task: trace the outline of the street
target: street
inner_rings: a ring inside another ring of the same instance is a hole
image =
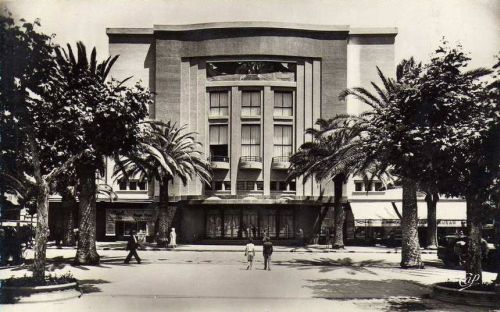
[[[457,280],[463,277],[463,271],[443,269],[435,254],[422,254],[427,267],[422,270],[399,270],[400,253],[380,253],[346,252],[338,253],[308,252],[300,248],[296,252],[276,251],[272,258],[272,271],[263,271],[263,258],[258,252],[253,270],[247,271],[243,252],[226,251],[220,248],[215,250],[185,251],[138,251],[143,264],[136,264],[134,260],[128,265],[122,264],[127,252],[123,250],[98,250],[103,259],[98,267],[69,265],[75,249],[48,249],[49,260],[48,271],[52,274],[72,273],[80,282],[83,295],[79,298],[56,302],[29,304],[3,305],[1,311],[121,311],[331,311],[411,311],[418,310],[461,311],[489,311],[485,309],[443,303],[429,298],[430,289],[424,286],[440,281]],[[0,271],[0,278],[7,278],[12,275],[21,276],[28,273],[25,268],[5,268]],[[494,279],[494,273],[485,273],[484,280]]]

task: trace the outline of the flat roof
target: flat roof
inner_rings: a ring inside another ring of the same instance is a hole
[[[204,30],[217,29],[283,29],[313,32],[347,32],[352,35],[396,35],[398,30],[394,27],[355,28],[352,28],[348,25],[321,25],[311,24],[289,23],[268,22],[258,21],[240,21],[236,22],[226,22],[204,23],[193,24],[171,25],[155,25],[151,28],[107,28],[105,32],[109,35],[151,35],[155,32],[180,32]]]

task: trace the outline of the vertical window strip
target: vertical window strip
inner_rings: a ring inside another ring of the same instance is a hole
[[[277,116],[293,116],[293,92],[287,91],[275,91],[274,94],[274,115]]]
[[[249,156],[260,157],[260,125],[242,125],[242,138],[241,142],[242,152],[242,156]]]
[[[228,92],[226,91],[214,91],[210,92],[210,115],[213,116],[227,116],[228,114]]]
[[[282,125],[274,125],[274,157],[283,157],[281,156],[289,157],[292,153],[292,144],[293,140],[292,135],[293,135],[292,130],[292,126]]]

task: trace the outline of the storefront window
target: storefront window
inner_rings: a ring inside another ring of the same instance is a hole
[[[208,238],[218,238],[222,237],[222,219],[219,211],[217,210],[211,210],[213,211],[208,211],[206,229],[207,229],[206,234]]]
[[[260,233],[262,237],[266,235],[272,238],[276,238],[276,210],[274,209],[267,209],[263,211],[261,218],[260,231],[262,232]]]
[[[242,234],[243,238],[251,238],[253,239],[257,237],[258,233],[258,216],[257,211],[253,211],[248,209],[244,209],[243,212]]]
[[[239,210],[226,210],[224,214],[224,236],[227,238],[237,238],[240,228],[240,215]]]
[[[279,224],[280,228],[279,235],[280,238],[293,238],[294,236],[293,212],[289,210],[282,210],[281,212],[280,210],[279,220]]]
[[[154,234],[152,232],[154,227],[153,214],[152,209],[106,209],[106,235],[111,235],[123,239],[129,235],[131,230],[133,230],[146,236],[150,236]]]

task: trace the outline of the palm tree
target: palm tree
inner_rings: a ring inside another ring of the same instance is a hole
[[[305,181],[310,178],[314,178],[317,181],[333,181],[334,187],[334,235],[333,248],[344,248],[343,230],[345,215],[344,204],[341,202],[343,185],[346,181],[349,175],[356,174],[368,169],[368,165],[365,161],[363,146],[360,143],[361,127],[352,127],[355,120],[362,121],[355,116],[345,115],[338,115],[330,120],[319,119],[316,123],[319,129],[311,128],[305,131],[312,136],[313,141],[304,143],[294,155],[290,158],[291,164],[288,179],[293,179],[299,176],[303,176]],[[313,229],[315,233],[319,232],[322,223],[329,209],[328,204],[320,213]]]
[[[201,145],[195,138],[195,132],[185,132],[186,125],[179,128],[173,122],[148,121],[144,123],[146,127],[140,148],[132,153],[115,159],[115,168],[114,177],[119,178],[139,177],[139,179],[158,180],[160,191],[158,209],[156,220],[159,245],[163,245],[167,240],[168,230],[170,228],[176,212],[176,206],[169,205],[169,186],[177,177],[185,186],[188,181],[198,177],[202,182],[209,183],[211,178],[210,164],[205,160],[200,151]]]
[[[96,249],[96,191],[95,182],[97,169],[103,166],[102,161],[103,157],[96,155],[87,155],[83,158],[75,165],[75,170],[78,182],[78,207],[79,233],[75,263],[80,264],[84,263],[89,264],[94,264],[99,263],[99,256]],[[81,42],[77,42],[76,46],[77,50],[76,57],[70,44],[67,44],[67,51],[61,48],[56,49],[56,59],[61,76],[71,82],[69,86],[77,87],[84,78],[91,78],[102,84],[106,79],[113,65],[119,56],[110,57],[98,64],[96,57],[96,50],[94,47],[88,59],[85,45]]]
[[[395,169],[395,173],[401,177],[403,191],[402,198],[403,204],[402,225],[402,254],[401,267],[422,267],[422,263],[418,235],[417,196],[417,185],[415,179],[411,176],[406,174],[407,162],[403,159],[396,157],[391,145],[385,144],[386,140],[395,130],[392,126],[399,124],[392,119],[399,117],[402,105],[399,95],[401,88],[401,80],[406,74],[419,71],[422,66],[411,59],[403,61],[397,66],[396,79],[392,79],[385,76],[377,66],[378,75],[382,83],[382,88],[373,82],[371,84],[376,93],[360,87],[348,89],[342,92],[339,97],[343,100],[350,96],[369,106],[371,110],[361,114],[353,126],[359,128],[361,133],[360,140],[365,152],[365,163],[378,163],[381,168],[391,167]]]

